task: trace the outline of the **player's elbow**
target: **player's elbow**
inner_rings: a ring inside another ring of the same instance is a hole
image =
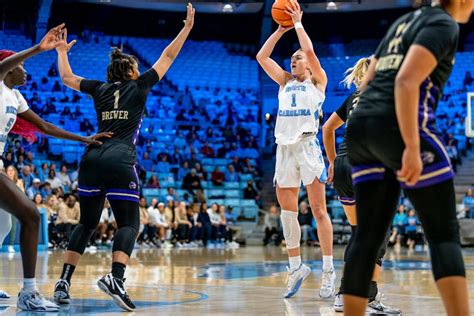
[[[399,74],[396,76],[395,83],[395,90],[399,90],[405,91],[410,89],[411,88],[415,88],[419,87],[419,84],[417,85],[415,80],[408,74]]]

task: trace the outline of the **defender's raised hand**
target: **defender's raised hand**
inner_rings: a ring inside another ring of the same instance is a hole
[[[67,30],[68,29],[64,28],[59,35],[59,42],[56,48],[57,52],[69,52],[72,47],[77,41],[75,40],[73,40],[69,43],[67,43]]]
[[[190,2],[189,4],[188,2],[187,9],[187,16],[185,21],[183,21],[185,25],[185,28],[192,29],[194,24],[194,20],[195,10]]]

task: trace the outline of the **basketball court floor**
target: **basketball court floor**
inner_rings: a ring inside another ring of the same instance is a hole
[[[322,300],[317,296],[320,283],[321,255],[319,248],[302,248],[303,260],[313,268],[313,274],[304,284],[298,295],[288,301],[282,298],[285,284],[287,259],[285,249],[278,247],[245,247],[238,249],[179,249],[163,250],[151,249],[137,250],[126,273],[128,292],[138,307],[135,314],[140,315],[298,315],[343,315],[334,312],[331,307],[333,300]],[[405,248],[398,253],[391,248],[387,254],[379,287],[386,297],[385,303],[403,309],[403,315],[444,315],[443,309],[432,278],[427,253],[421,251],[408,254]],[[85,254],[73,278],[71,287],[72,305],[63,307],[59,315],[119,315],[123,313],[110,299],[97,288],[96,283],[99,277],[109,272],[111,261],[111,251],[98,251]],[[63,251],[40,253],[37,276],[41,292],[51,298],[54,285],[61,272]],[[0,253],[1,278],[0,288],[8,291],[12,296],[16,296],[22,281],[20,254]],[[464,252],[470,287],[471,306],[474,306],[474,249],[466,248]],[[14,298],[1,302],[0,315],[34,315],[30,313],[17,311]],[[342,266],[343,247],[335,247],[335,261],[339,282]]]

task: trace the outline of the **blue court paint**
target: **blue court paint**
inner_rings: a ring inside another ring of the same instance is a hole
[[[262,277],[267,277],[276,274],[286,272],[287,261],[278,261],[274,262],[263,262],[241,263],[216,263],[210,264],[202,268],[202,273],[196,276],[199,278],[216,279],[242,279]],[[386,270],[409,271],[418,270],[431,270],[431,264],[429,261],[417,260],[412,260],[394,261],[388,260],[383,262],[383,269]],[[311,267],[314,272],[319,272],[322,268],[322,261],[315,261],[305,261],[304,263]],[[340,260],[335,260],[334,265],[336,269],[341,270],[344,264],[344,262]],[[466,269],[474,269],[474,264],[466,264]]]

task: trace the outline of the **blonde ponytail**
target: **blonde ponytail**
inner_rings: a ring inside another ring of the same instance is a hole
[[[345,78],[341,83],[346,87],[347,87],[349,90],[353,83],[357,89],[361,84],[366,73],[367,73],[370,63],[370,57],[365,57],[367,58],[362,58],[352,67],[345,71]]]

